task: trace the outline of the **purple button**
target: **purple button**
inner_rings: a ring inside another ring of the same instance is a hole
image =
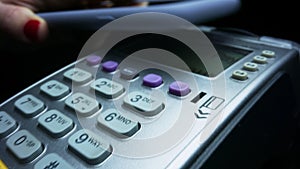
[[[118,63],[114,61],[107,61],[102,64],[102,69],[107,72],[112,72],[116,70],[118,66]]]
[[[177,96],[184,96],[186,95],[191,91],[188,84],[180,81],[176,81],[172,83],[171,83],[169,87],[169,93],[170,93]]]
[[[162,84],[163,82],[162,77],[158,75],[154,74],[149,74],[145,76],[144,75],[143,81],[143,85],[150,87],[156,87]]]
[[[91,55],[87,57],[86,58],[87,64],[92,65],[90,66],[98,65],[101,61],[102,58],[99,56],[95,55]]]

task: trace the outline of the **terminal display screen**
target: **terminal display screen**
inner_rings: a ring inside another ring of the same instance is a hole
[[[224,70],[225,70],[232,65],[244,57],[248,55],[252,51],[227,46],[221,45],[216,45],[214,46],[218,54],[222,64],[223,68],[224,69],[216,72],[212,72],[208,73],[203,63],[197,59],[197,62],[195,59],[191,59],[192,57],[189,59],[184,59],[187,64],[192,72],[200,75],[207,76],[212,76],[212,77],[216,76]]]
[[[218,54],[219,58],[214,56],[212,62],[211,60],[210,65],[205,66],[210,66],[208,71],[203,63],[203,62],[191,48],[182,42],[178,40],[164,35],[154,34],[148,33],[150,34],[145,34],[137,35],[133,36],[122,41],[113,47],[107,55],[110,56],[124,56],[120,59],[124,59],[128,56],[140,50],[153,48],[160,49],[171,52],[180,58],[184,62],[187,67],[183,67],[179,64],[172,64],[172,58],[165,56],[158,56],[159,58],[155,60],[154,57],[157,55],[152,55],[147,58],[152,61],[169,66],[187,71],[190,71],[199,75],[210,77],[214,77],[216,76],[241,59],[253,51],[224,45],[217,44],[213,44]],[[220,62],[221,60],[222,66],[218,66]],[[214,59],[217,62],[214,65]]]

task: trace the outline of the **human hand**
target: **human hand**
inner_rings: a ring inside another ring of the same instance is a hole
[[[108,7],[118,6],[125,5],[137,5],[127,0],[71,0],[0,0],[0,31],[10,35],[14,38],[26,42],[42,42],[47,38],[48,34],[48,26],[45,20],[35,14],[36,12],[51,11],[59,10],[80,9],[85,8]]]

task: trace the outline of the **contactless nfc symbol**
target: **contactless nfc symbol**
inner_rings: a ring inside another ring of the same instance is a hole
[[[95,55],[103,57],[102,61],[113,59],[119,63],[119,67],[125,69],[132,69],[138,72],[157,72],[177,81],[181,81],[183,76],[195,93],[201,91],[201,84],[193,75],[189,63],[195,67],[201,62],[205,67],[208,76],[214,76],[223,71],[223,66],[216,50],[213,45],[203,32],[198,27],[183,19],[173,15],[163,13],[147,12],[134,14],[122,17],[113,21],[102,27],[91,36],[82,48],[78,58],[79,61],[90,55]],[[125,142],[121,142],[117,139],[109,139],[114,148],[113,154],[133,158],[152,157],[167,152],[182,142],[190,133],[197,119],[194,113],[198,111],[199,106],[193,106],[188,99],[172,99],[163,87],[150,90],[136,91],[138,88],[129,80],[120,80],[120,71],[112,74],[105,74],[113,79],[110,80],[119,82],[125,89],[124,94],[106,102],[102,109],[114,108],[123,113],[125,111],[130,118],[140,123],[142,127],[136,134]],[[103,138],[107,138],[106,133],[95,127],[95,120],[99,115],[88,118],[77,115],[79,121],[83,128],[90,130]],[[209,85],[214,95],[225,99],[225,78],[215,81]],[[139,102],[129,101],[133,98],[124,99],[134,92],[141,92],[148,100],[152,98],[153,104],[148,104],[139,99]],[[124,101],[125,103],[136,107],[144,113],[149,111],[149,116],[141,114],[137,115],[124,108]],[[75,92],[88,92],[74,83],[71,89]],[[185,70],[186,75],[173,71],[169,68],[179,68]],[[96,82],[97,74],[100,68],[95,68],[91,72]],[[93,98],[98,98],[94,92]],[[194,61],[186,64],[188,60]]]

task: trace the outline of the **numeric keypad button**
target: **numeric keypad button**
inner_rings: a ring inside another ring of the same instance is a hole
[[[6,144],[8,148],[17,158],[23,162],[29,162],[34,159],[42,152],[43,148],[42,143],[29,132],[26,130],[21,130],[11,136],[7,141]]]
[[[39,125],[43,128],[52,136],[56,138],[64,135],[70,131],[73,127],[73,123],[72,119],[71,119],[60,112],[61,111],[55,110],[50,110],[45,113],[38,119]]]
[[[99,164],[109,157],[111,155],[112,149],[110,145],[107,142],[100,138],[95,134],[88,130],[83,129],[78,131],[71,136],[68,141],[69,149],[79,156],[81,158],[88,163],[93,165],[98,164]]]
[[[74,168],[61,157],[55,153],[52,153],[47,155],[40,160],[34,165],[34,169],[72,169]]]
[[[153,95],[149,95],[142,92],[137,91],[129,93],[127,96],[124,97],[124,104],[129,107],[139,111],[140,112],[144,115],[147,116],[152,116],[157,114],[163,110],[164,106],[163,102],[158,98],[154,97]]]
[[[58,99],[63,97],[67,95],[70,91],[69,87],[60,82],[55,80],[50,80],[52,81],[49,81],[42,85],[40,88],[41,91],[49,96],[54,99]]]
[[[91,85],[91,87],[103,96],[110,99],[113,98],[117,97],[122,94],[125,90],[123,86],[120,84],[116,82],[114,82],[108,79],[104,78],[99,78],[101,79],[98,79],[94,82]]]
[[[82,93],[76,93],[72,95],[67,99],[66,98],[65,104],[72,109],[77,113],[78,113],[83,116],[87,116],[91,115],[95,113],[99,110],[101,106],[97,101],[97,100]]]
[[[81,84],[85,83],[91,80],[92,78],[92,74],[86,71],[79,68],[73,68],[69,70],[64,73],[64,77],[76,83]]]
[[[129,137],[133,135],[138,131],[140,127],[139,123],[133,120],[126,116],[122,113],[115,109],[109,109],[99,115],[97,120],[99,125],[107,128],[114,132],[116,134],[120,136],[122,136]]]
[[[16,121],[8,114],[6,112],[2,111],[0,111],[0,138],[4,137],[8,135],[10,133],[15,129],[16,129],[17,125]]]
[[[28,94],[23,96],[16,101],[14,105],[20,111],[26,116],[30,117],[34,116],[42,111],[45,107],[44,103],[39,99],[32,95]]]

